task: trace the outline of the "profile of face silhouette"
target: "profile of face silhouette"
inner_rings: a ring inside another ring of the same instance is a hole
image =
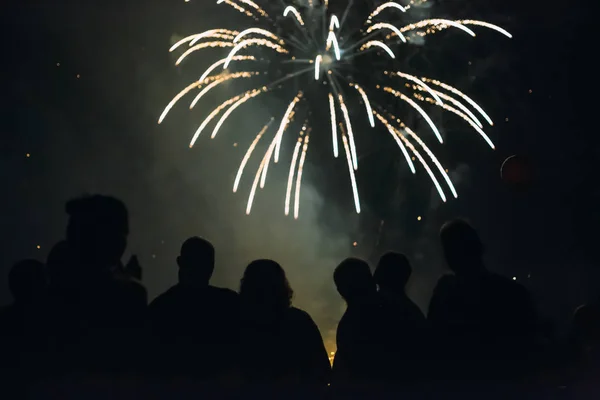
[[[403,293],[412,273],[412,268],[407,257],[403,254],[391,252],[388,252],[381,257],[374,273],[374,279],[380,289],[394,293]]]
[[[179,280],[181,284],[200,285],[207,285],[214,271],[215,255],[215,250],[211,243],[204,239],[197,237],[193,237],[186,240],[183,244],[181,248],[180,254],[177,258],[177,262],[179,267]]]
[[[354,258],[348,258],[338,265],[334,272],[334,279],[337,289],[340,294],[348,303],[357,302],[369,297],[376,292],[376,285],[372,275],[368,264],[362,260]]]

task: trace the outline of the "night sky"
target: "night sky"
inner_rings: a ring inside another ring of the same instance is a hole
[[[162,126],[155,122],[169,100],[201,72],[216,53],[207,53],[177,68],[168,50],[175,39],[212,28],[245,26],[250,22],[212,1],[56,1],[11,0],[3,6],[2,125],[0,140],[0,175],[4,190],[0,231],[0,304],[10,301],[5,278],[12,263],[31,256],[44,260],[51,246],[65,235],[64,201],[85,193],[112,194],[124,200],[130,209],[131,231],[128,254],[137,254],[144,268],[144,281],[152,298],[173,284],[176,278],[175,258],[182,240],[196,234],[212,240],[217,250],[217,269],[212,283],[237,289],[244,266],[254,258],[273,258],[283,265],[295,290],[295,304],[312,314],[330,345],[343,305],[333,287],[332,271],[340,260],[352,254],[374,261],[383,250],[394,249],[409,254],[415,269],[409,293],[425,309],[437,278],[444,270],[436,234],[445,219],[466,216],[479,230],[488,250],[488,267],[516,279],[532,290],[543,315],[564,323],[575,305],[597,296],[600,283],[597,253],[600,191],[596,174],[600,150],[591,94],[595,45],[583,0],[569,2],[560,7],[541,1],[441,0],[427,12],[441,17],[482,19],[502,26],[514,34],[512,40],[484,30],[473,40],[436,35],[414,53],[428,62],[429,73],[459,87],[484,106],[497,124],[486,131],[496,143],[497,151],[489,150],[476,134],[447,116],[439,120],[449,143],[434,148],[453,176],[460,198],[441,205],[424,173],[411,176],[392,142],[368,143],[362,153],[358,182],[363,202],[363,214],[355,215],[350,188],[338,183],[347,180],[345,165],[322,160],[328,152],[316,150],[306,163],[300,220],[284,217],[282,207],[287,168],[272,171],[272,181],[257,197],[251,217],[244,214],[250,178],[236,195],[230,191],[239,161],[258,130],[272,115],[273,107],[285,108],[289,100],[272,98],[237,111],[215,141],[204,136],[191,151],[188,140],[211,105],[222,103],[235,86],[214,92],[191,113],[185,105],[176,107]],[[520,191],[500,180],[501,162],[514,153],[529,159],[535,173],[531,185]],[[326,134],[330,120],[322,121]]]

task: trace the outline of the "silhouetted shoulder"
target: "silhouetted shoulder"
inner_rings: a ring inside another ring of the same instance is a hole
[[[290,307],[289,312],[290,317],[300,322],[308,323],[312,324],[316,326],[311,316],[306,312],[302,310],[295,307]]]

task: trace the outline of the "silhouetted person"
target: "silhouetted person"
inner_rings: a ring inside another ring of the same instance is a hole
[[[28,259],[16,263],[10,271],[8,279],[9,286],[14,302],[0,311],[0,379],[14,384],[18,381],[24,383],[28,380],[32,379],[31,374],[37,374],[37,362],[44,348],[43,333],[45,329],[42,318],[44,314],[44,301],[47,291],[48,281],[44,265],[40,261]]]
[[[384,337],[384,315],[380,298],[377,293],[376,285],[368,265],[364,260],[350,258],[343,261],[334,271],[334,281],[338,291],[347,304],[347,308],[338,325],[336,338],[337,348],[333,368],[333,384],[341,386],[370,384],[385,380],[384,372],[385,368],[382,364],[386,349]]]
[[[310,316],[305,312],[291,305],[293,292],[289,285],[284,271],[278,263],[270,260],[258,260],[248,264],[241,282],[240,295],[242,315],[241,346],[242,373],[245,379],[252,383],[287,384],[314,387],[325,386],[329,381],[331,371],[327,353],[320,332]]]
[[[61,366],[50,371],[60,374],[70,374],[74,373],[110,375],[135,371],[140,363],[139,357],[147,300],[146,291],[140,284],[115,273],[121,264],[121,258],[126,247],[129,230],[127,209],[121,201],[111,197],[93,195],[69,201],[65,207],[69,217],[67,232],[67,244],[57,248],[56,263],[53,267],[53,276],[62,276],[57,280],[62,281],[61,294],[52,296],[54,334],[51,345]],[[64,273],[57,273],[61,268]]]
[[[437,356],[444,362],[441,378],[504,380],[519,378],[528,366],[529,357],[533,349],[533,338],[535,330],[535,314],[531,299],[525,288],[513,281],[490,272],[485,267],[483,261],[483,246],[475,230],[465,221],[457,220],[445,224],[442,228],[440,234],[444,254],[447,264],[455,275],[446,275],[439,280],[430,303],[428,318],[436,336],[436,343],[440,344]]]
[[[600,304],[594,303],[579,306],[573,315],[572,328],[570,334],[570,360],[566,378],[569,385],[575,387],[577,394],[589,393],[587,394],[595,393],[597,398],[599,393],[598,384],[598,377],[600,377]]]
[[[237,293],[230,290],[210,286],[209,282],[214,270],[215,252],[211,243],[198,237],[193,237],[184,242],[177,260],[179,268],[179,283],[153,301],[150,306],[151,322],[156,342],[156,351],[160,354],[158,372],[181,376],[193,376],[199,378],[212,380],[223,377],[227,372],[236,367],[236,355],[239,326],[239,302]]]
[[[388,252],[381,257],[374,273],[374,279],[378,286],[385,315],[385,327],[381,340],[385,340],[387,355],[385,364],[388,374],[387,379],[389,383],[402,381],[407,382],[412,382],[419,378],[425,371],[422,360],[426,359],[427,341],[426,320],[421,310],[407,295],[405,289],[412,272],[412,268],[406,256],[398,253]]]

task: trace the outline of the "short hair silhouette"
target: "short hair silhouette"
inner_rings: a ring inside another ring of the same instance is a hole
[[[481,259],[483,255],[483,245],[475,229],[466,221],[460,219],[446,222],[442,227],[440,231],[440,237],[444,253],[447,263],[451,270],[457,273],[470,273],[481,266]]]
[[[268,308],[274,311],[287,309],[291,306],[293,293],[288,281],[284,270],[278,263],[272,260],[262,259],[251,262],[247,267],[242,278],[240,288],[240,296],[241,300],[245,305],[249,305]]]
[[[44,265],[39,261],[31,259],[26,259],[15,264],[10,271],[8,277],[9,289],[14,299],[15,303],[28,303],[43,296],[47,286],[47,278]]]
[[[363,260],[355,258],[348,258],[338,265],[334,272],[334,279],[337,289],[340,294],[348,303],[370,295],[376,291],[376,286],[368,264]]]
[[[113,197],[98,195],[93,195],[70,200],[66,205],[66,211],[69,215],[69,221],[67,229],[67,240],[78,257],[83,263],[105,266],[118,263],[126,247],[129,230],[127,208],[123,202]]]
[[[375,282],[378,284],[380,288],[397,292],[403,292],[405,287],[409,280],[412,273],[412,268],[408,259],[404,254],[392,252],[388,252],[381,257],[374,273]]]
[[[194,284],[207,285],[211,278],[214,270],[215,256],[215,250],[212,244],[207,240],[197,237],[191,237],[184,242],[180,250],[180,254],[177,258],[177,263],[179,266],[179,281],[183,284]]]

